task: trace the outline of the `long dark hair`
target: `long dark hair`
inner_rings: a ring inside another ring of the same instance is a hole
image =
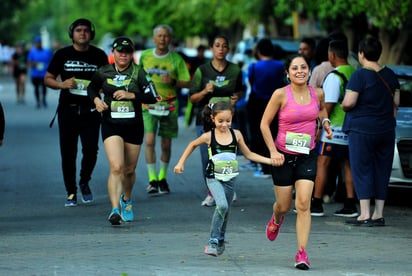
[[[203,120],[203,128],[204,132],[210,131],[211,129],[215,127],[215,125],[211,118],[211,116],[215,116],[220,112],[228,110],[230,110],[232,114],[234,113],[234,109],[231,103],[227,101],[221,101],[214,103],[210,103],[204,107],[204,108],[202,112]]]

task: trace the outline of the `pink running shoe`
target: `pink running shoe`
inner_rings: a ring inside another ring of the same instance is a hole
[[[308,270],[310,268],[310,264],[306,253],[304,249],[305,248],[301,248],[297,253],[295,257],[295,267],[298,269],[304,270]]]
[[[281,217],[281,220],[279,224],[276,224],[274,214],[273,214],[271,218],[266,227],[266,234],[267,238],[271,241],[274,241],[279,233],[280,228],[284,221],[284,216]]]

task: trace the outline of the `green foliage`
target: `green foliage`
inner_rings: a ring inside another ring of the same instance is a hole
[[[311,17],[316,19],[326,31],[339,27],[356,31],[360,29],[365,32],[372,26],[367,26],[367,22],[375,27],[387,32],[398,33],[409,33],[412,26],[412,0],[387,0],[383,1],[369,0],[263,0],[256,1],[246,0],[142,0],[131,0],[127,1],[115,0],[106,1],[92,0],[4,0],[0,12],[0,37],[13,43],[22,39],[29,40],[44,27],[48,29],[53,39],[60,40],[63,44],[70,43],[67,33],[68,25],[79,17],[85,17],[91,20],[96,26],[96,41],[100,40],[105,34],[109,33],[113,36],[127,35],[135,39],[142,38],[151,38],[154,26],[161,23],[170,24],[174,29],[174,35],[177,40],[183,40],[189,37],[197,36],[208,38],[219,32],[224,32],[233,40],[240,39],[243,31],[246,26],[254,28],[259,23],[263,23],[269,28],[274,24],[292,24],[292,12],[298,12],[301,17]]]

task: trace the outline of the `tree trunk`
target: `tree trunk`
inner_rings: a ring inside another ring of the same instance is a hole
[[[405,49],[410,33],[408,30],[400,30],[399,34],[396,40],[391,43],[391,35],[387,30],[380,29],[380,38],[382,45],[383,49],[382,50],[382,54],[380,59],[380,63],[386,65],[403,64],[402,55]]]

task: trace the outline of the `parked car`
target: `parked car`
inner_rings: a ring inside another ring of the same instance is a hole
[[[400,103],[397,117],[396,136],[396,141],[395,152],[389,186],[391,187],[412,188],[412,66],[389,66],[397,75],[401,86]]]

